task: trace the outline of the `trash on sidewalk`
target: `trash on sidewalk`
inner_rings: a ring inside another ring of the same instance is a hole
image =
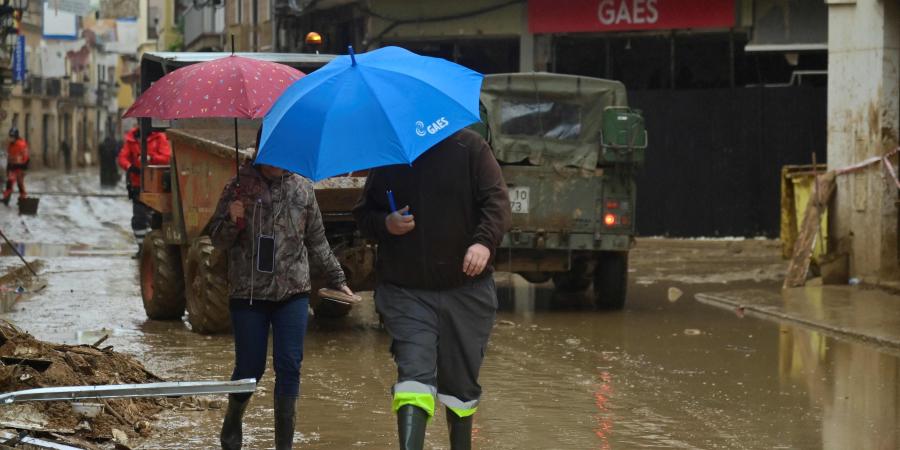
[[[58,386],[72,386],[145,383],[163,380],[146,369],[132,357],[111,351],[103,351],[84,345],[60,345],[40,341],[5,321],[0,322],[0,392],[6,393],[30,389]],[[75,412],[70,402],[39,402],[19,404],[0,405],[0,427],[45,432],[53,432],[89,442],[107,441],[112,438],[112,428],[116,427],[133,436],[138,436],[133,426],[140,421],[152,421],[154,415],[163,409],[164,400],[139,398],[135,399],[114,399],[105,401],[104,410],[94,418],[84,418]],[[79,427],[82,421],[88,421],[89,427]]]
[[[81,447],[76,447],[48,440],[35,438],[27,435],[27,433],[18,433],[18,434],[8,431],[0,431],[0,442],[7,446],[23,444],[28,446],[28,448],[63,450],[81,450]]]
[[[806,207],[804,218],[794,246],[793,253],[788,269],[788,273],[782,288],[798,287],[805,284],[816,242],[822,239],[821,232],[821,219],[825,212],[835,189],[835,181],[836,173],[832,171],[816,177],[816,181],[813,192]]]
[[[38,437],[45,438],[47,433],[70,440],[60,441],[78,448],[96,448],[92,443],[112,441],[125,446],[129,439],[149,434],[152,430],[150,424],[156,414],[164,408],[172,406],[164,397],[254,392],[256,380],[166,382],[145,368],[133,357],[112,351],[110,346],[101,350],[92,345],[65,345],[42,342],[5,321],[0,320],[0,429],[26,430],[41,433]],[[94,339],[97,346],[103,341]]]
[[[40,198],[36,197],[19,197],[18,202],[18,209],[20,215],[36,215],[37,213]]]
[[[670,302],[675,302],[679,300],[682,296],[683,295],[683,291],[678,288],[674,287],[670,287],[668,290],[668,294],[667,294],[669,303]]]

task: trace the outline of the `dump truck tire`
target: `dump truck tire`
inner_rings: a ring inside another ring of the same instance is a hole
[[[203,236],[193,241],[190,247],[186,261],[186,274],[189,285],[187,291],[187,301],[188,321],[191,326],[192,331],[202,334],[216,334],[227,333],[231,331],[231,324],[229,308],[229,292],[227,278],[226,258],[224,254],[213,247],[209,237]]]
[[[594,287],[595,305],[596,309],[613,310],[623,309],[627,296],[628,252],[601,252],[597,259],[594,271]]]
[[[146,235],[142,246],[140,258],[140,280],[142,301],[147,317],[153,320],[176,320],[183,316],[185,309],[185,288],[179,248],[175,246],[167,245],[160,230],[154,230]]]
[[[587,262],[581,259],[576,259],[568,272],[555,273],[552,277],[555,289],[561,292],[570,293],[575,293],[584,291],[590,286],[591,278],[588,272],[588,266]]]

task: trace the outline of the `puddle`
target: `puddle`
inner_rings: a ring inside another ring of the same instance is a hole
[[[110,338],[128,336],[132,338],[141,336],[141,333],[132,330],[116,329],[105,329],[77,331],[75,336],[77,344],[88,345],[93,345],[105,337],[108,337],[103,342],[108,342]]]

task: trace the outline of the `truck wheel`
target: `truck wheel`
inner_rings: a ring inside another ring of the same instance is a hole
[[[594,285],[595,305],[597,309],[618,310],[623,308],[626,300],[627,288],[628,258],[628,252],[601,252],[598,257],[594,272]]]
[[[585,290],[590,286],[591,280],[588,270],[588,263],[582,259],[576,259],[568,272],[555,273],[552,277],[555,289],[562,292],[571,293],[581,292]]]
[[[225,255],[213,247],[209,237],[203,235],[192,242],[186,262],[186,277],[189,283],[187,291],[187,302],[188,320],[193,331],[202,334],[212,334],[227,333],[231,331],[231,325],[229,309],[229,296]]]
[[[140,261],[140,284],[143,304],[147,317],[153,320],[170,320],[179,319],[185,311],[185,289],[179,247],[167,245],[160,230],[154,230],[147,234],[142,245]]]

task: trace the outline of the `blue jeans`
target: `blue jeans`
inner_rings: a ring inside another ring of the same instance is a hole
[[[230,299],[230,309],[234,335],[235,351],[235,366],[231,379],[236,380],[248,378],[256,378],[258,383],[265,371],[269,330],[271,326],[273,337],[273,357],[275,373],[275,396],[299,397],[300,381],[300,370],[303,357],[303,343],[307,325],[309,298],[305,296],[297,296],[279,302],[255,300],[251,306],[249,299]],[[238,394],[238,399],[242,401],[251,394]]]

